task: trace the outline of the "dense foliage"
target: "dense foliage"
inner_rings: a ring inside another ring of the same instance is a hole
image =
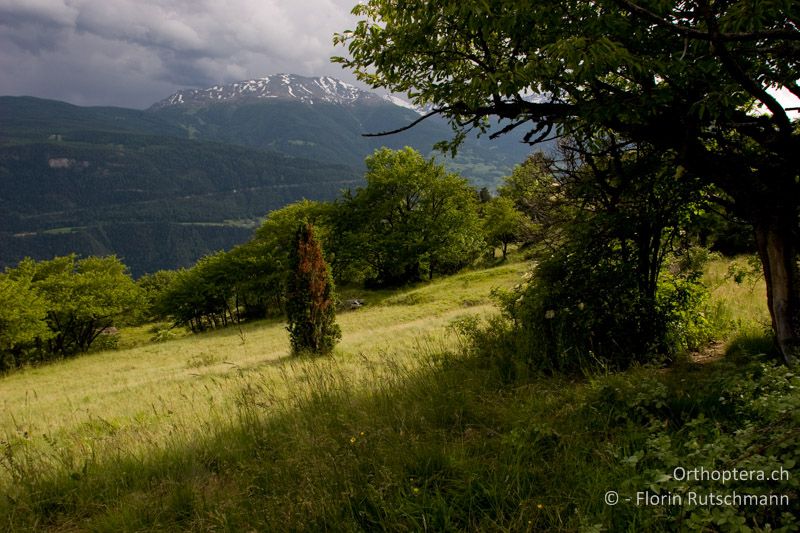
[[[484,244],[477,209],[477,193],[463,178],[447,172],[444,167],[424,158],[414,150],[406,148],[398,151],[382,149],[367,158],[366,186],[346,195],[337,212],[335,248],[337,269],[358,269],[369,282],[378,285],[396,285],[433,277],[437,273],[452,272],[474,261]]]
[[[3,292],[4,308],[0,314],[0,351],[5,367],[15,367],[27,363],[71,356],[88,350],[100,336],[112,334],[111,328],[121,320],[132,315],[141,302],[139,290],[131,278],[125,266],[115,257],[89,257],[81,260],[72,255],[39,262],[27,259],[0,276],[0,288]]]
[[[424,158],[417,151],[407,148],[400,151],[381,149],[367,159],[366,187],[347,193],[336,203],[301,200],[269,213],[250,241],[231,250],[208,255],[189,268],[170,275],[165,273],[143,279],[140,284],[147,289],[151,316],[169,319],[176,325],[185,325],[197,332],[249,319],[277,315],[288,310],[287,299],[290,292],[287,282],[292,277],[297,227],[313,224],[315,240],[319,242],[337,280],[344,282],[395,285],[431,278],[434,274],[452,272],[473,262],[484,248],[483,231],[477,208],[478,194],[464,179],[446,172],[444,167]]]
[[[513,320],[513,352],[536,366],[549,370],[570,371],[594,368],[625,368],[634,362],[666,361],[680,351],[700,348],[707,335],[703,333],[701,309],[704,289],[698,281],[702,265],[692,259],[687,228],[694,214],[704,202],[704,188],[697,182],[676,179],[667,156],[646,145],[626,142],[607,132],[597,132],[562,143],[560,159],[531,158],[500,187],[501,197],[517,204],[531,217],[528,226],[536,263],[530,279],[503,299],[507,316]]]
[[[50,338],[52,334],[46,325],[47,307],[43,298],[31,286],[31,276],[12,278],[7,275],[0,275],[0,301],[4,302],[0,308],[0,369],[17,367],[35,356],[34,352],[36,345]]]
[[[513,243],[521,242],[526,232],[526,228],[530,226],[531,222],[525,215],[516,208],[513,201],[505,196],[490,199],[483,207],[483,229],[487,242],[493,247],[499,247],[501,251],[503,260],[507,258],[508,246]]]

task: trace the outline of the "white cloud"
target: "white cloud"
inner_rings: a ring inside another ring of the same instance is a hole
[[[783,88],[779,90],[768,90],[785,109],[793,109],[787,112],[790,118],[795,119],[800,118],[800,99],[787,89]]]

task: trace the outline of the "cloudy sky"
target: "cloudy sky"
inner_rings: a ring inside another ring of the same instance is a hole
[[[111,105],[144,108],[181,88],[199,87],[280,73],[307,75],[329,75],[353,82],[348,72],[328,62],[331,55],[342,55],[346,49],[332,47],[332,33],[352,28],[356,19],[348,13],[357,0],[0,0],[0,95],[30,95],[67,101],[79,105]]]

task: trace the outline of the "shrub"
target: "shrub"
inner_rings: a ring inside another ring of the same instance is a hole
[[[699,281],[699,272],[695,271],[661,275],[654,298],[641,293],[629,264],[611,259],[596,261],[576,251],[569,253],[559,253],[537,265],[530,281],[507,293],[499,295],[506,315],[515,325],[513,336],[516,352],[532,365],[548,372],[571,372],[602,369],[617,370],[639,363],[662,363],[672,360],[680,351],[697,348],[708,339],[709,328],[701,310],[706,298],[706,289]]]
[[[288,327],[293,352],[297,354],[306,351],[316,354],[329,353],[341,336],[340,328],[335,322],[334,286],[329,267],[324,259],[321,246],[314,236],[313,225],[305,224],[298,229],[290,258],[291,274],[288,285],[287,303]]]

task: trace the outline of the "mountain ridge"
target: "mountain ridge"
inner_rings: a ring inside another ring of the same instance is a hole
[[[336,78],[328,76],[310,77],[283,73],[263,77],[217,85],[202,89],[182,89],[146,109],[153,112],[171,106],[202,106],[211,103],[253,101],[267,99],[292,100],[311,105],[315,103],[332,103],[342,105],[359,104],[374,104],[385,102],[420,113],[413,104],[393,95],[382,95],[361,89]]]

